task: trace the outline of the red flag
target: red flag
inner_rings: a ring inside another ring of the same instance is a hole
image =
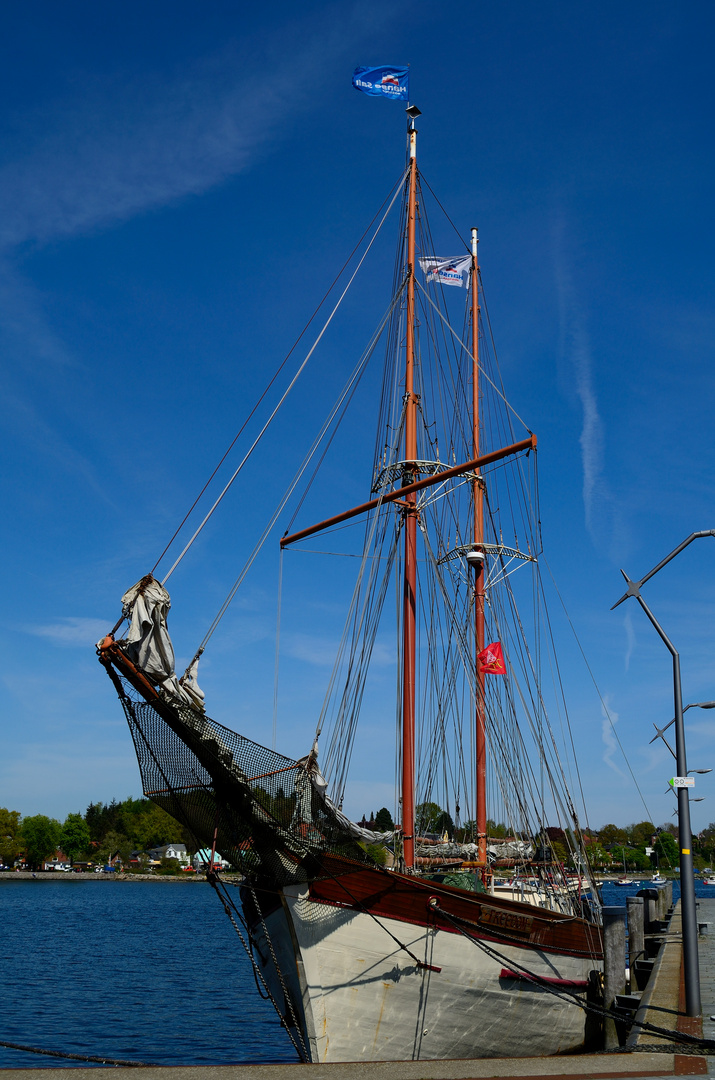
[[[478,654],[479,668],[479,673],[489,674],[506,675],[506,668],[502,651],[501,643],[497,642],[487,645],[485,649]]]

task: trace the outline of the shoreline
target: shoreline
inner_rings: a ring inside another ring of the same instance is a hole
[[[76,881],[131,882],[135,881],[176,883],[185,884],[208,883],[204,874],[163,875],[151,873],[142,874],[136,873],[70,872],[48,871],[0,871],[0,881]],[[221,874],[221,880],[234,884],[238,884],[243,881],[243,876],[239,873]]]
[[[187,884],[207,881],[203,873],[193,874],[165,875],[153,873],[109,873],[89,871],[76,872],[42,871],[0,871],[0,881],[7,880],[41,880],[128,881],[156,881]],[[234,884],[243,882],[243,875],[236,872],[226,872],[221,874],[221,879]],[[596,875],[597,884],[609,883],[613,885],[618,879],[618,875]],[[647,887],[651,882],[647,879],[640,879],[639,883],[641,887]],[[676,876],[667,881],[679,881],[679,876]]]

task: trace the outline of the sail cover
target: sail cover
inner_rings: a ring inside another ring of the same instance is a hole
[[[196,680],[196,659],[187,674],[188,686],[185,690],[175,675],[175,656],[167,625],[167,617],[171,604],[168,591],[149,573],[128,590],[122,597],[123,613],[130,622],[130,628],[123,645],[126,655],[151,681],[159,686],[175,702],[196,709],[203,709],[203,695]]]

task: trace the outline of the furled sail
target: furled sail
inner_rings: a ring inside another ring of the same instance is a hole
[[[167,625],[167,616],[171,606],[169,592],[149,573],[122,595],[123,614],[130,622],[130,628],[122,647],[128,658],[174,702],[203,712],[204,695],[198,686],[197,677],[198,658],[196,658],[181,681],[176,677],[174,651]]]

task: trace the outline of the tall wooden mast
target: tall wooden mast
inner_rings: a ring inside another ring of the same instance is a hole
[[[410,492],[405,499],[405,534],[403,604],[402,773],[402,811],[403,855],[406,870],[414,868],[415,798],[416,605],[416,537],[417,531],[416,492]],[[416,473],[408,469],[409,464],[417,461],[417,402],[414,390],[415,338],[415,248],[417,169],[416,160],[416,131],[413,118],[409,127],[409,154],[407,238],[407,273],[405,391],[405,468],[403,474],[403,486],[411,485]]]
[[[484,582],[485,558],[483,548],[484,538],[483,483],[481,475],[477,470],[473,483],[473,533],[474,555],[472,562],[474,569],[476,680],[476,727],[475,738],[476,760],[476,812],[478,861],[486,866],[487,857],[486,816],[486,738],[485,675],[481,672],[478,657],[485,646],[485,605]],[[471,274],[472,296],[472,390],[473,458],[480,457],[479,346],[478,241],[477,229],[472,227],[472,263]]]

